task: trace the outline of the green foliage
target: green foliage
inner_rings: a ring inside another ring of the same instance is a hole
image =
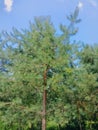
[[[60,27],[62,34],[58,36],[56,31],[54,27],[49,18],[35,18],[34,24],[30,24],[30,29],[26,30],[19,31],[13,27],[13,32],[9,33],[11,34],[5,33],[3,35],[3,39],[0,46],[1,53],[0,51],[2,67],[0,74],[0,128],[3,130],[17,130],[41,129],[42,111],[42,99],[44,90],[48,91],[47,92],[47,111],[46,115],[47,123],[47,129],[50,130],[55,129],[55,130],[64,128],[71,129],[76,129],[85,130],[89,128],[87,127],[92,127],[92,129],[96,129],[98,127],[92,125],[91,121],[94,123],[98,121],[98,76],[97,66],[98,62],[97,60],[98,50],[98,46],[89,47],[91,46],[84,46],[80,47],[80,45],[70,41],[70,37],[76,33],[77,29],[75,28],[75,24],[79,22],[78,15],[78,8],[76,8],[75,12],[68,18],[71,22],[69,27],[62,25]]]
[[[52,121],[51,121],[47,123],[47,130],[58,130],[58,124],[56,122]]]

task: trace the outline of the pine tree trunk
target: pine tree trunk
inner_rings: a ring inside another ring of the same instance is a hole
[[[44,90],[43,95],[43,106],[42,119],[42,130],[46,130],[46,97],[47,93],[46,90]]]
[[[47,73],[48,67],[47,67],[44,73],[43,77],[44,85],[43,98],[43,106],[42,119],[42,130],[46,130],[46,104],[47,100],[46,102],[47,98],[47,93],[46,89],[47,81]]]

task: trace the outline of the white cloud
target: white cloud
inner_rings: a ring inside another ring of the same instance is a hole
[[[79,9],[83,8],[83,3],[81,2],[78,3],[78,7]]]
[[[13,0],[4,0],[4,3],[6,11],[9,12],[12,10],[13,2]]]
[[[88,1],[92,6],[96,7],[97,6],[97,2],[94,0],[88,0]]]

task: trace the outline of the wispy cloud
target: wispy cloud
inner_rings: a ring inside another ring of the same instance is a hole
[[[4,0],[4,3],[6,11],[9,12],[12,10],[13,2],[13,0]]]
[[[83,3],[79,1],[78,6],[79,9],[83,8]]]
[[[98,2],[97,4],[96,0],[88,0],[88,1],[92,6],[97,7],[98,6]]]

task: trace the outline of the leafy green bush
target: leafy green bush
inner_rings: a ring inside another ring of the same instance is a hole
[[[57,123],[53,121],[49,121],[47,124],[47,130],[58,130],[58,124]]]

